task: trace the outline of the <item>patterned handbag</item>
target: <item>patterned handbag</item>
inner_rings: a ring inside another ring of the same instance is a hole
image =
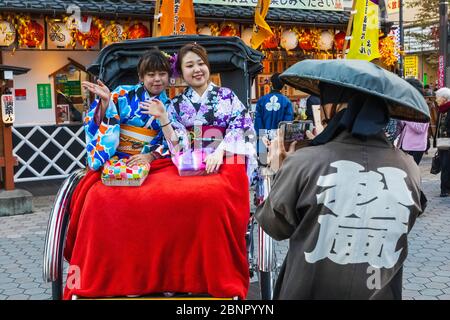
[[[105,164],[102,171],[101,175],[101,179],[104,185],[111,186],[140,186],[144,182],[148,175],[150,168],[150,164],[140,164],[129,167],[126,163],[128,159],[119,159],[116,155],[109,160]]]

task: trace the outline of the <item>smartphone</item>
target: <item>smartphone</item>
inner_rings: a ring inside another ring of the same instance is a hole
[[[306,136],[306,131],[308,130],[312,131],[313,127],[313,121],[309,120],[296,120],[294,121],[280,121],[278,128],[282,131],[284,139],[284,145],[286,150],[288,150],[292,142],[297,141],[296,150],[303,147],[308,145],[309,141]]]

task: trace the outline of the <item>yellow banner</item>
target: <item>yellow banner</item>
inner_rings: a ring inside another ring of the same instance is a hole
[[[160,19],[161,27],[161,36],[174,35],[196,34],[195,16],[193,4],[193,0],[163,0],[161,7],[161,13],[162,15]]]
[[[268,12],[270,4],[270,0],[258,0],[258,4],[255,9],[255,23],[253,28],[253,32],[252,36],[251,41],[252,48],[257,49],[264,41],[266,39],[273,36],[273,32],[265,20],[265,18]]]
[[[355,59],[371,61],[372,60],[380,57],[378,44],[379,40],[379,8],[377,0],[356,0],[356,14],[354,18],[350,49],[346,57],[349,59]]]
[[[408,55],[404,57],[404,68],[405,78],[411,77],[418,78],[419,78],[419,60],[417,55]]]

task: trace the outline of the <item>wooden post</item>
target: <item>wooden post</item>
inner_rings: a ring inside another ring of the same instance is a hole
[[[346,52],[348,44],[349,41],[348,41],[347,37],[351,36],[352,27],[354,18],[354,14],[352,13],[355,11],[356,5],[356,1],[358,0],[353,0],[352,6],[351,13],[348,24],[346,32],[346,37],[344,43],[343,50],[343,54],[344,60],[346,57]]]
[[[160,10],[161,0],[155,0],[155,8],[154,13],[153,24],[152,37],[156,37],[159,35],[158,26],[159,19],[158,17],[160,13]]]

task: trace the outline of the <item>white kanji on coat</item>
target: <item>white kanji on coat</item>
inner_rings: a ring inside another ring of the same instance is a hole
[[[396,251],[397,243],[401,236],[407,232],[410,213],[408,206],[414,205],[411,193],[405,182],[407,175],[404,171],[393,167],[385,167],[379,168],[375,171],[365,171],[364,167],[352,161],[339,161],[331,163],[331,167],[336,168],[338,172],[319,177],[317,185],[327,189],[316,195],[318,204],[322,204],[332,211],[331,213],[319,216],[318,220],[320,227],[318,239],[315,247],[312,252],[305,252],[306,261],[312,264],[327,257],[334,262],[343,265],[351,263],[367,263],[376,268],[391,268],[396,264],[403,248]]]
[[[270,100],[265,106],[268,111],[277,111],[279,110],[281,106],[279,102],[278,101],[278,97],[275,95],[273,95],[270,99]]]

